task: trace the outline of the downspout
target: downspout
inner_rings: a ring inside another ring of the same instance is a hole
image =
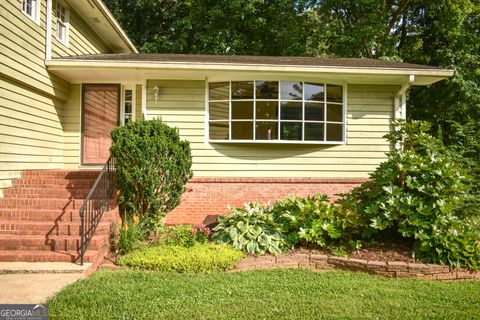
[[[51,60],[52,54],[52,45],[51,47],[52,39],[52,23],[51,25],[52,19],[52,0],[46,0],[46,35],[45,56],[45,60]]]

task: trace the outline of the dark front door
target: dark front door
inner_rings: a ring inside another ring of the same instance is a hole
[[[82,133],[82,164],[87,165],[96,165],[105,163],[108,160],[111,143],[110,130],[118,125],[118,116],[120,93],[120,85],[113,85],[85,84],[83,88]]]

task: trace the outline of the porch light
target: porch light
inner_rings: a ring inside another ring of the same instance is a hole
[[[153,89],[153,93],[155,100],[156,103],[158,100],[159,92],[159,88],[156,84]]]

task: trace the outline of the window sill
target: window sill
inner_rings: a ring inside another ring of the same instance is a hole
[[[308,141],[286,140],[215,140],[209,139],[207,143],[238,144],[270,144],[272,145],[281,144],[310,145],[342,145],[346,144],[346,141]]]

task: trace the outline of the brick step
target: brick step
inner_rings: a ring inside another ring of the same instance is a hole
[[[16,221],[0,220],[0,235],[32,235],[55,236],[80,236],[81,226],[80,221],[70,222],[66,221]],[[96,230],[96,234],[105,233],[109,233],[110,229],[111,221],[103,221],[105,217],[102,217],[102,222],[99,223]]]
[[[71,222],[76,221],[80,221],[80,215],[78,210],[63,210],[40,209],[36,210],[26,209],[0,209],[0,221],[4,220],[27,221],[46,221],[50,222],[59,221]],[[104,213],[102,219],[115,219],[118,214],[112,205],[110,210]]]
[[[68,199],[46,198],[3,198],[0,202],[0,209],[16,208],[19,209],[41,209],[64,210],[79,210],[85,199]]]
[[[97,170],[71,171],[67,170],[27,170],[23,171],[21,176],[25,178],[46,177],[51,177],[59,179],[84,178],[90,178],[95,179],[101,171]]]
[[[57,198],[66,199],[75,198],[79,199],[87,196],[91,189],[91,188],[68,189],[64,188],[39,188],[28,187],[20,189],[13,188],[4,190],[4,197],[7,198]]]
[[[72,251],[39,251],[17,250],[0,250],[0,261],[9,262],[73,262],[77,262],[79,256],[78,252]],[[84,257],[84,262],[95,262],[98,258],[99,252],[94,250],[87,250]]]
[[[80,236],[56,236],[28,235],[30,236],[22,235],[23,236],[15,235],[0,235],[0,250],[21,250],[25,251],[29,250],[34,251],[78,251],[80,247]],[[97,250],[109,243],[109,233],[105,234],[97,234],[92,237],[88,246],[88,249],[93,250]]]
[[[84,179],[70,180],[60,179],[56,180],[46,179],[35,179],[33,180],[29,179],[27,180],[21,179],[19,180],[15,180],[11,183],[13,184],[12,188],[18,189],[23,188],[65,188],[69,189],[82,188],[91,188],[94,184],[96,180],[94,179]]]

